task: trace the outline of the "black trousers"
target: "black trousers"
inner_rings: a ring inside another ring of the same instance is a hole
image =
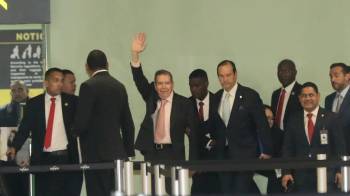
[[[203,173],[198,173],[193,175],[192,178],[192,184],[191,191],[191,195],[202,195],[215,194],[219,194],[220,192],[220,188],[219,177],[217,173],[211,172],[201,172]]]
[[[2,194],[4,195],[13,196],[29,196],[29,175],[27,174],[4,174],[0,177],[1,183]],[[9,161],[5,162],[1,161],[1,166],[17,166],[17,164],[13,161]]]
[[[75,173],[66,172],[55,172],[51,173],[38,173],[34,175],[35,183],[35,195],[38,196],[78,196],[81,194],[75,193],[71,190],[70,185],[76,183]],[[69,164],[71,163],[69,159],[68,154],[62,154],[58,155],[50,153],[44,153],[44,154],[40,163],[44,165],[48,164],[49,165],[56,164],[54,165],[65,164]],[[79,189],[77,186],[75,190]]]
[[[114,192],[115,188],[115,184],[114,171],[112,170],[95,170],[91,171],[87,171],[85,172],[86,182],[87,196],[110,196],[113,190]]]
[[[251,195],[255,195],[260,193],[253,179],[254,172],[252,171],[246,171],[242,172],[221,172],[220,171],[219,176],[221,187],[221,192],[222,194],[235,195],[247,195],[247,194]],[[232,158],[228,147],[226,147],[222,152],[218,152],[218,158],[222,160],[231,160]]]
[[[178,151],[171,147],[167,147],[163,149],[158,149],[158,150],[154,148],[152,151],[144,152],[143,153],[145,162],[146,161],[150,161],[169,160],[183,160],[185,159],[184,154],[184,152],[182,152]],[[166,177],[165,180],[165,188],[167,193],[170,194],[171,194],[171,179],[170,177]],[[152,174],[152,195],[156,194],[155,193],[155,186],[154,181],[154,177]]]

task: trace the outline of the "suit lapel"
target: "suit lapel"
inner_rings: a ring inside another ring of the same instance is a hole
[[[238,83],[237,90],[235,96],[234,102],[231,109],[230,117],[227,127],[228,127],[233,123],[234,119],[237,119],[233,116],[238,112],[240,105],[241,107],[241,102],[244,98],[241,91],[241,87]]]
[[[346,110],[350,104],[350,89],[349,89],[346,94],[342,103],[340,107],[339,112],[340,113],[344,112],[345,108]],[[331,99],[334,100],[334,99],[335,98]]]
[[[176,110],[177,109],[176,105],[177,107],[177,102],[178,102],[176,93],[174,93],[172,103],[170,117],[170,136],[172,139],[175,138],[175,133],[172,132],[174,131],[172,131],[175,125],[174,122],[175,124],[175,118],[174,114],[178,113]],[[180,115],[181,113],[181,112],[179,113]]]
[[[43,142],[44,140],[44,139],[46,131],[46,123],[45,106],[45,93],[41,95],[40,100],[38,107],[39,111],[38,109],[38,119],[40,119],[41,125],[40,124],[41,130],[37,130],[41,132],[39,133],[42,140]],[[30,131],[34,131],[36,130],[32,130]]]
[[[288,99],[285,111],[285,114],[288,113],[288,112],[292,106],[293,102],[292,100],[296,99],[293,97],[297,96],[296,88],[296,84],[298,83],[295,83],[293,87],[291,93],[290,91],[289,99]]]
[[[62,115],[65,128],[67,131],[67,129],[66,125],[68,124],[67,121],[67,115],[69,111],[68,110],[69,104],[66,96],[64,95],[66,94],[61,94],[61,101]]]
[[[296,129],[302,131],[302,133],[300,133],[303,138],[302,142],[303,140],[307,146],[310,146],[310,142],[309,144],[307,133],[308,133],[305,126],[306,125],[304,124],[308,122],[305,122],[305,118],[304,116],[304,112],[303,110],[298,114],[300,114],[298,118],[299,118],[300,123],[297,123],[301,126]]]

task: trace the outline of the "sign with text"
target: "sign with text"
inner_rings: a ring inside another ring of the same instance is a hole
[[[11,81],[20,80],[24,81],[26,85],[30,88],[41,88],[43,79],[43,69],[42,46],[43,34],[41,30],[0,30],[0,89],[6,89],[10,87]]]

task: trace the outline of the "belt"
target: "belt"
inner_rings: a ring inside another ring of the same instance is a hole
[[[44,153],[44,154],[52,156],[63,156],[68,155],[68,151],[66,150],[57,150],[59,151],[45,152]]]
[[[172,147],[172,144],[154,144],[154,148],[157,150],[160,150],[167,149]]]

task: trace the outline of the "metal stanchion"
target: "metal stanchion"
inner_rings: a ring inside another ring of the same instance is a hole
[[[34,180],[34,176],[31,172],[29,175],[29,184],[30,196],[34,196],[35,195]],[[31,158],[32,155],[32,147],[31,132],[30,135],[28,139],[29,141],[29,154]]]
[[[320,193],[327,193],[327,168],[325,167],[319,167],[321,168],[317,168],[317,192]],[[317,160],[326,160],[326,154],[318,154],[317,156]]]
[[[187,169],[181,168],[179,171],[179,189],[180,195],[190,195],[189,182],[189,170]]]
[[[134,178],[133,166],[133,162],[128,161],[124,163],[124,191],[126,195],[133,195],[135,194],[134,189],[134,182],[133,178]]]
[[[171,174],[172,190],[172,195],[176,195],[174,196],[180,195],[179,186],[179,169],[181,169],[181,167],[172,167],[171,170]]]
[[[167,194],[165,188],[165,176],[161,174],[160,169],[164,169],[165,166],[163,165],[154,165],[154,169],[155,183],[155,194],[158,195],[165,195]]]
[[[141,164],[141,168],[142,184],[142,193],[145,195],[151,195],[152,193],[151,186],[151,173],[150,173],[148,168],[150,167],[150,163],[146,162],[142,163]]]
[[[115,193],[114,191],[113,195],[123,195],[124,190],[123,189],[123,171],[124,161],[122,160],[115,160],[115,167],[114,171],[115,179]]]
[[[349,173],[350,167],[346,166],[345,166],[341,168],[342,180],[341,188],[342,192],[345,192],[346,193],[350,191],[350,171]],[[350,156],[342,156],[342,160],[345,161],[350,161]]]

